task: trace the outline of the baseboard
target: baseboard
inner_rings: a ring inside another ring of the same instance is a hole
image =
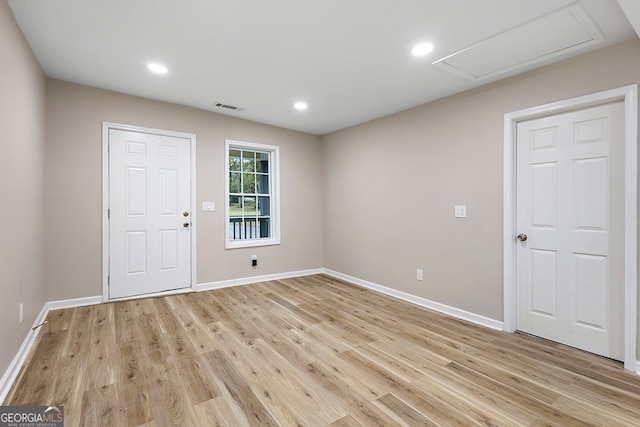
[[[45,309],[46,303],[36,318],[32,327],[29,331],[18,351],[16,355],[11,362],[9,366],[0,380],[0,403],[4,403],[5,400],[21,370],[40,330],[40,327],[34,330],[33,327],[42,323],[46,317],[47,312]]]
[[[328,269],[324,269],[324,273],[328,275],[354,284],[363,287],[392,296],[405,301],[470,322],[482,326],[501,331],[505,328],[503,322],[473,313],[443,304],[420,297],[357,278]]]
[[[16,355],[0,380],[0,404],[4,403],[30,352],[42,327],[32,329],[42,324],[50,311],[60,309],[78,307],[89,305],[98,304],[102,302],[102,296],[88,297],[83,298],[52,301],[45,303],[24,340]]]
[[[101,304],[103,300],[102,301],[102,296],[95,296],[91,297],[85,297],[81,298],[52,301],[46,303],[45,308],[47,309],[47,313],[50,311],[68,308],[72,308],[85,306]]]
[[[267,275],[256,276],[227,280],[205,283],[197,284],[194,290],[199,292],[200,291],[219,289],[229,287],[249,284],[274,280],[278,280],[290,278],[299,277],[317,274],[322,274],[325,270],[321,268],[314,269]]]

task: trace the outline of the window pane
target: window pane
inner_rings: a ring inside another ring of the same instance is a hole
[[[259,194],[269,194],[269,175],[256,175],[257,181],[256,186],[257,184],[256,192]]]
[[[243,227],[244,239],[256,239],[259,237],[258,228],[258,224],[256,218],[245,218]]]
[[[232,193],[239,193],[241,190],[241,174],[236,172],[230,172],[229,187],[229,192]]]
[[[244,197],[244,215],[247,216],[256,216],[257,214],[256,198],[254,197]]]
[[[256,175],[252,173],[244,173],[243,176],[243,192],[249,194],[254,194],[256,193],[255,182]]]
[[[259,219],[258,220],[258,229],[259,237],[262,238],[266,238],[270,237],[270,219],[268,218],[261,218]]]
[[[256,172],[267,173],[269,173],[269,153],[259,152],[257,153],[256,154]]]
[[[266,196],[260,196],[258,199],[258,215],[261,216],[270,216],[270,197]]]
[[[229,221],[229,235],[231,240],[238,240],[243,239],[243,233],[242,219],[240,218],[230,218]]]
[[[243,151],[242,154],[242,171],[245,172],[255,172],[255,152],[249,151]]]
[[[229,149],[229,170],[232,171],[240,171],[241,169],[241,152],[238,150]]]
[[[239,196],[230,196],[229,199],[229,216],[232,217],[241,217],[242,215],[242,210],[241,197]]]

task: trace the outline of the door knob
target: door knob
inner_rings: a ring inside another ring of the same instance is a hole
[[[528,237],[527,236],[526,234],[522,233],[517,236],[517,239],[522,242],[526,241]]]
[[[189,215],[188,211],[185,211],[183,214],[184,217],[188,217]]]
[[[190,223],[188,222],[184,222],[183,225],[184,228],[188,228],[190,225]]]

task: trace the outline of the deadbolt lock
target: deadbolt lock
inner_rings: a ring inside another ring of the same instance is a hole
[[[183,214],[184,217],[188,217],[189,215],[189,214],[186,210]]]

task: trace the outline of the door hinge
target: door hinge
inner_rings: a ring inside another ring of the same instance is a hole
[[[110,276],[108,276],[107,280],[107,284],[109,288],[110,286]]]
[[[107,218],[110,219],[110,209],[108,209],[107,214]]]

